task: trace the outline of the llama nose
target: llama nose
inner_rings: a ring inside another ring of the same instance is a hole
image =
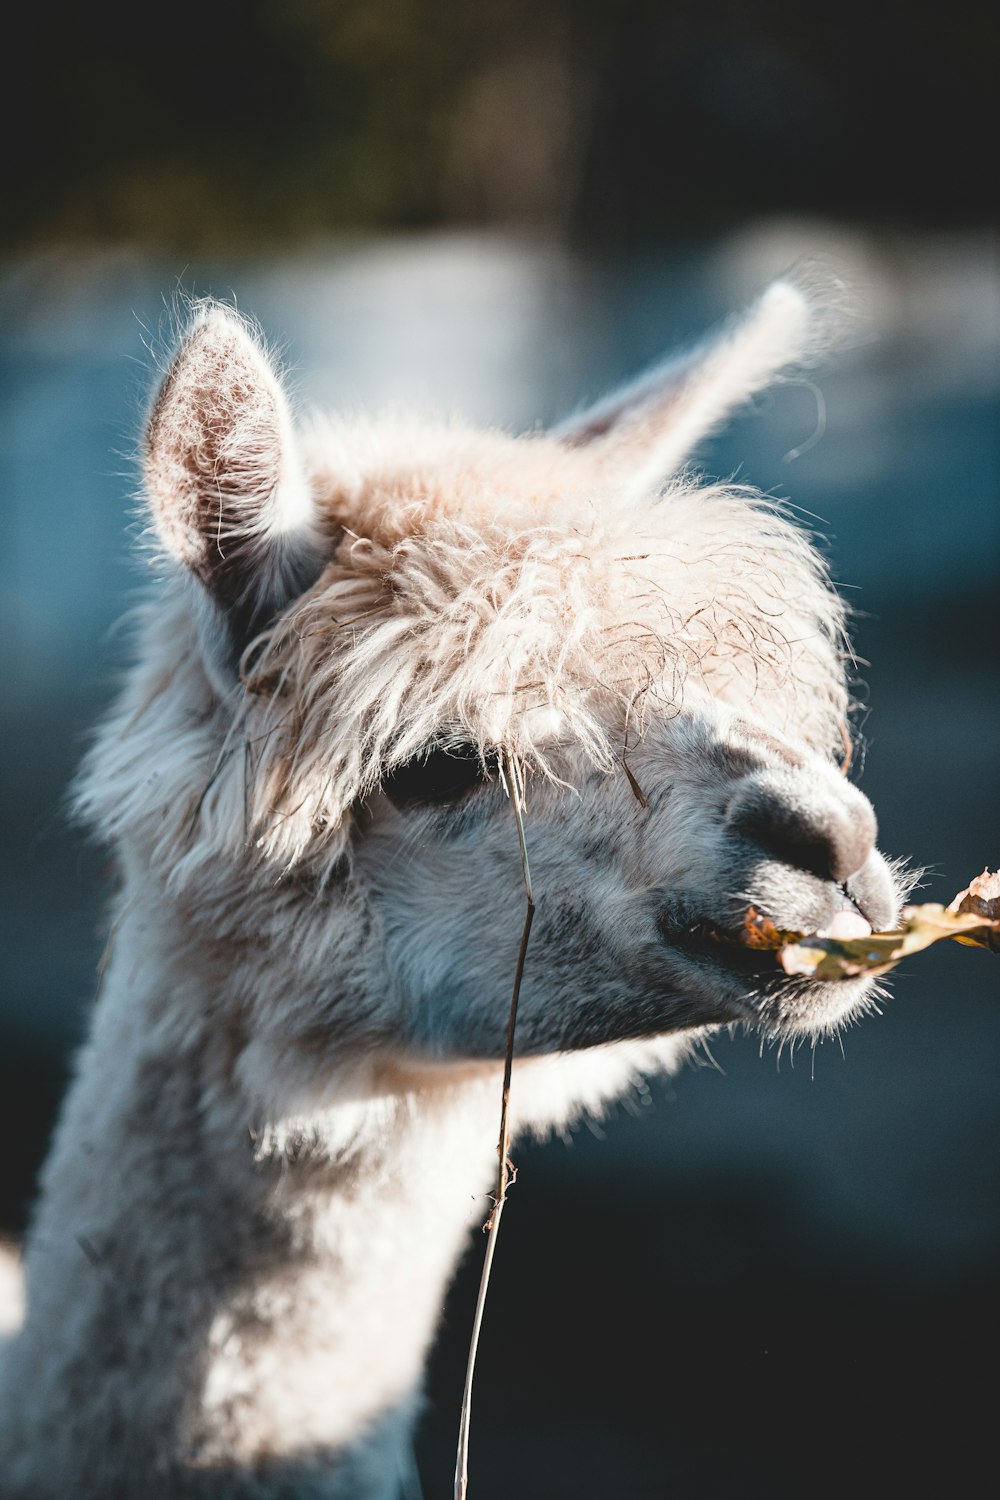
[[[726,825],[784,863],[830,881],[843,883],[864,866],[875,846],[878,826],[870,803],[858,790],[831,772],[828,780],[823,766],[815,776],[800,772],[764,771],[741,778],[727,809]]]

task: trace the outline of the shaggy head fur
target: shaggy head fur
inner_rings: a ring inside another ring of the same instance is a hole
[[[734,934],[749,903],[785,927],[817,930],[845,911],[884,927],[899,907],[899,881],[876,848],[873,810],[839,772],[848,730],[842,606],[811,543],[779,507],[744,487],[705,483],[686,464],[703,433],[814,346],[816,318],[807,294],[782,282],[716,337],[549,433],[523,436],[399,418],[293,420],[277,367],[250,326],[216,304],[197,308],[150,410],[143,452],[146,505],[162,577],[142,616],[136,664],[83,769],[77,808],[117,852],[123,880],[107,982],[47,1168],[28,1260],[30,1316],[6,1364],[0,1460],[26,1495],[261,1495],[390,1496],[427,1346],[492,1157],[511,980],[525,903],[515,828],[497,762],[521,766],[536,911],[516,1035],[515,1125],[548,1129],[619,1094],[639,1072],[677,1066],[696,1037],[737,1022],[773,1037],[820,1035],[865,1009],[870,983],[791,980],[718,937]]]
[[[650,713],[671,716],[707,701],[750,714],[823,755],[844,756],[848,702],[843,670],[843,610],[814,548],[778,505],[743,487],[704,483],[680,466],[688,442],[808,345],[808,306],[795,287],[772,286],[753,316],[694,360],[696,380],[681,361],[667,366],[555,436],[478,431],[458,423],[313,417],[295,437],[276,371],[250,328],[226,309],[204,306],[164,382],[150,415],[145,458],[146,485],[160,557],[184,564],[200,588],[172,569],[146,624],[134,694],[149,717],[214,717],[200,747],[129,728],[142,805],[105,739],[83,783],[81,808],[113,840],[143,816],[186,830],[169,852],[172,872],[199,845],[239,843],[282,866],[340,860],[349,843],[348,811],[399,764],[438,745],[503,746],[546,775],[554,774],[554,747],[569,747],[605,773],[619,769],[624,743],[640,736]],[[199,657],[206,690],[198,698],[177,664]],[[163,803],[149,795],[150,752],[155,753]],[[245,804],[243,818],[233,817],[233,788]]]

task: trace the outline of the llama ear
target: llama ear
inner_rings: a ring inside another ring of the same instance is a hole
[[[600,468],[610,476],[625,482],[630,493],[638,497],[649,492],[658,482],[677,472],[693,450],[730,412],[772,381],[784,367],[803,359],[815,337],[813,307],[804,292],[790,280],[775,281],[742,317],[729,323],[692,350],[650,370],[634,382],[554,429],[556,434],[573,446],[589,446]]]
[[[272,613],[314,580],[322,564],[320,529],[313,500],[297,454],[289,407],[275,369],[245,323],[233,312],[216,304],[203,304],[183,339],[152,406],[145,437],[144,477],[157,535],[166,552],[189,568],[226,617],[231,641],[239,650]]]

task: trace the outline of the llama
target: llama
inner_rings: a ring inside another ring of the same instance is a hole
[[[706,341],[551,431],[517,436],[442,419],[293,417],[278,366],[251,325],[221,304],[196,304],[147,415],[142,486],[159,581],[138,616],[135,664],[80,773],[77,811],[114,851],[120,878],[103,986],[45,1168],[25,1254],[27,1308],[0,1375],[0,1473],[4,1500],[394,1498],[420,1404],[423,1366],[449,1280],[490,1190],[512,978],[526,899],[510,791],[521,797],[536,907],[517,1024],[511,1103],[514,1132],[541,1134],[601,1108],[651,1073],[675,1070],[713,1031],[743,1025],[773,1039],[826,1035],[871,1006],[872,981],[793,979],[731,938],[751,903],[789,929],[890,926],[903,896],[899,873],[878,851],[872,806],[841,772],[849,715],[843,610],[816,550],[779,507],[746,488],[703,480],[689,465],[698,442],[733,410],[815,351],[819,316],[810,292],[784,279]]]

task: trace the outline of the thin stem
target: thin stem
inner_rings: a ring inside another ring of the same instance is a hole
[[[468,1492],[468,1458],[473,1378],[486,1297],[502,1212],[508,1189],[516,1178],[516,1169],[509,1159],[509,1109],[514,1041],[518,1004],[529,937],[535,908],[533,898],[523,822],[524,782],[514,757],[505,752],[501,758],[500,770],[503,783],[513,806],[517,828],[523,880],[527,904],[520,943],[507,1028],[499,1138],[497,1146],[498,1166],[493,1208],[486,1223],[487,1243],[476,1306],[461,1411],[454,1488],[455,1500],[466,1500]]]

